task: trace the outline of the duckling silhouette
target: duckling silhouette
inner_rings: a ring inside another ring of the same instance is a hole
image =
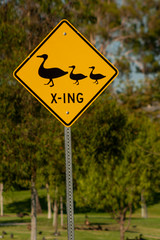
[[[70,78],[73,80],[75,80],[77,81],[73,84],[79,85],[79,80],[81,80],[87,77],[88,76],[86,76],[80,73],[76,74],[73,73],[73,72],[75,68],[74,64],[73,66],[69,66],[69,68],[72,68],[72,70],[70,74]]]
[[[40,77],[44,78],[49,79],[49,82],[46,84],[43,85],[47,85],[51,83],[53,84],[49,87],[53,87],[54,85],[53,79],[56,78],[58,78],[67,74],[69,72],[66,72],[62,70],[59,68],[44,68],[44,64],[46,60],[48,57],[49,56],[46,54],[41,55],[36,57],[42,58],[44,59],[42,63],[39,68],[38,73]]]
[[[90,78],[97,81],[93,82],[97,84],[98,84],[98,80],[103,79],[101,78],[107,77],[101,74],[93,74],[93,70],[96,68],[93,66],[88,68],[92,68],[92,70],[90,74]]]

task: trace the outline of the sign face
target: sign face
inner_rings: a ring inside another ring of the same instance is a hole
[[[14,77],[35,97],[63,124],[67,127],[70,127],[80,116],[93,102],[107,87],[114,79],[118,74],[118,70],[76,29],[66,20],[62,20],[47,36],[20,65],[14,72]]]

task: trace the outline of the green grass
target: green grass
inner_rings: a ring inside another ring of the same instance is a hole
[[[75,239],[78,240],[103,240],[107,239],[112,240],[120,240],[119,233],[119,227],[108,215],[95,213],[96,214],[92,214],[88,214],[89,219],[92,227],[97,227],[97,224],[101,224],[103,227],[108,229],[108,231],[102,230],[104,231],[88,230],[75,230]],[[155,239],[160,239],[160,219],[158,218],[140,219],[133,216],[131,223],[130,230],[126,233],[126,237],[132,238],[139,235],[141,232],[148,240]],[[52,226],[52,220],[48,220],[46,214],[38,215],[37,228],[37,233],[42,232],[41,236],[38,233],[37,239],[40,240],[44,235],[48,239],[67,240],[67,231],[59,227],[59,230],[61,234],[60,236],[56,237],[53,236],[54,230]],[[5,240],[10,239],[10,234],[13,233],[14,235],[14,239],[21,240],[30,240],[30,231],[28,228],[30,221],[30,217],[25,217],[21,221],[25,225],[15,226],[0,226],[0,235],[4,231],[8,233],[5,236]],[[10,223],[12,224],[16,222],[20,222],[20,219],[15,216],[17,215],[10,214],[12,215],[5,216],[0,218],[0,223]],[[84,222],[85,214],[75,214],[75,226],[80,228],[85,227]],[[67,219],[66,214],[64,220],[65,228],[67,225]]]
[[[22,212],[26,212],[30,213],[30,191],[22,191],[20,192],[12,192],[4,193],[4,210],[5,216],[0,218],[0,224],[8,224],[6,225],[0,226],[0,236],[3,231],[8,232],[4,239],[9,240],[12,233],[14,234],[14,239],[21,240],[30,240],[30,232],[29,228],[30,222],[30,216],[26,216],[23,218],[18,218],[15,213]],[[120,240],[119,225],[111,218],[109,214],[105,213],[87,213],[89,220],[90,224],[90,228],[95,230],[83,230],[87,227],[84,225],[85,217],[86,213],[79,213],[74,215],[76,228],[75,233],[75,240]],[[156,204],[149,207],[148,210],[149,219],[142,219],[140,216],[140,209],[135,212],[132,217],[131,223],[128,233],[127,231],[125,237],[133,238],[142,234],[148,240],[160,239],[160,204]],[[37,216],[37,240],[42,240],[44,235],[46,239],[59,240],[67,240],[67,217],[68,216],[64,215],[64,221],[65,229],[60,228],[60,216],[59,219],[59,231],[61,235],[57,237],[53,236],[54,230],[52,226],[52,220],[47,219],[47,215],[46,208],[47,205],[46,200],[46,191],[42,189],[39,193],[41,203],[43,211],[43,214]],[[96,229],[100,224],[104,230],[100,231],[96,230]],[[12,225],[16,223],[20,223],[24,225]],[[43,232],[40,236],[39,232]]]
[[[10,191],[8,192],[4,192],[4,212],[11,213],[26,212],[30,212],[31,199],[31,195],[30,191],[16,191],[14,192]],[[47,210],[46,194],[46,190],[44,189],[38,191],[39,197],[43,211],[46,212]]]

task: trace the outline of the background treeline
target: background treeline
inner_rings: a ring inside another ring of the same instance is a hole
[[[61,199],[65,202],[65,168],[64,145],[64,127],[30,94],[12,77],[12,72],[54,27],[61,19],[66,18],[103,54],[118,68],[120,73],[119,78],[115,80],[116,85],[112,84],[72,127],[73,170],[75,203],[78,208],[101,210],[111,213],[116,220],[120,223],[121,239],[124,239],[124,234],[128,226],[124,225],[128,211],[131,217],[133,210],[141,205],[146,209],[146,202],[151,203],[157,201],[156,197],[160,189],[160,120],[160,94],[159,90],[160,86],[160,2],[156,0],[125,0],[121,1],[99,0],[66,1],[58,0],[53,1],[47,0],[35,1],[37,0],[0,1],[0,149],[1,169],[0,181],[3,185],[5,192],[9,189],[31,189],[32,199],[38,198],[37,190],[42,187],[46,187],[48,194],[49,209],[51,210],[51,203],[54,199],[54,210],[58,206],[57,202]]]

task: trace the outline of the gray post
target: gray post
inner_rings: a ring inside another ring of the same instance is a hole
[[[72,156],[71,139],[71,129],[70,127],[66,127],[64,128],[65,142],[65,150],[66,168],[66,188],[67,206],[67,215],[68,233],[68,240],[74,240],[74,217],[73,200],[73,188],[72,171]]]

